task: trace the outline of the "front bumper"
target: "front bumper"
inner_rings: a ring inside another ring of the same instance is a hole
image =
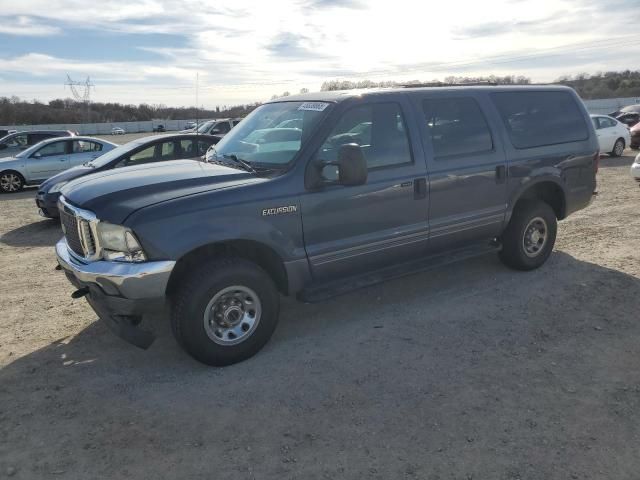
[[[633,163],[631,167],[631,168],[630,172],[633,178],[638,182],[640,182],[640,164],[636,163]]]
[[[58,199],[60,196],[60,192],[52,194],[38,191],[35,198],[36,206],[38,207],[40,215],[49,218],[55,218],[59,217],[59,212],[57,206]]]
[[[161,261],[134,263],[99,261],[84,263],[70,253],[64,237],[56,245],[57,260],[70,282],[85,294],[88,302],[97,314],[114,333],[129,342],[142,348],[149,348],[155,337],[151,332],[141,329],[139,325],[143,315],[165,307],[165,292],[175,261]]]

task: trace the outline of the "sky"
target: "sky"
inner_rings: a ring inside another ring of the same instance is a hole
[[[285,91],[296,93],[303,87],[316,92],[324,80],[441,80],[450,75],[526,75],[536,82],[550,82],[561,76],[612,70],[638,69],[640,56],[640,0],[459,0],[453,1],[401,0],[197,0],[121,0],[105,1],[71,0],[0,0],[0,95],[45,101],[72,96],[65,78],[83,82],[89,76],[94,86],[91,90],[92,101],[212,107],[262,101]]]

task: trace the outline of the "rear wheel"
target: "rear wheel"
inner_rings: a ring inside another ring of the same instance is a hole
[[[4,193],[12,193],[17,192],[23,189],[25,181],[23,177],[19,173],[12,171],[5,171],[0,174],[0,190]]]
[[[277,324],[279,311],[279,294],[273,282],[266,272],[251,262],[238,258],[209,260],[184,278],[173,300],[172,316],[171,320],[173,332],[180,345],[194,358],[206,364],[214,366],[223,366],[239,362],[252,356],[264,346],[271,336]]]
[[[615,142],[612,152],[609,154],[614,157],[619,157],[623,154],[625,147],[625,143],[624,139],[620,138]]]
[[[520,270],[529,270],[537,268],[546,262],[552,251],[555,241],[557,230],[557,221],[554,210],[546,203],[538,200],[523,200],[518,203],[510,221],[501,238],[503,248],[499,255],[502,262],[512,268]]]

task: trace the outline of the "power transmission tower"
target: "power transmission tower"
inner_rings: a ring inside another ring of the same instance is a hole
[[[91,88],[95,88],[95,84],[92,83],[89,76],[88,76],[84,82],[74,81],[71,78],[69,74],[67,74],[67,82],[65,82],[65,86],[69,86],[73,96],[76,101],[86,103],[87,109],[87,122],[90,122],[90,104]],[[76,87],[84,87],[82,94],[81,94],[79,89]]]

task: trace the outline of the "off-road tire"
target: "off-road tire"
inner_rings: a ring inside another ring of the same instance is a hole
[[[554,247],[557,231],[557,219],[554,211],[547,203],[537,200],[521,200],[517,205],[508,225],[501,237],[502,249],[499,254],[500,259],[505,265],[518,270],[531,270],[539,267],[546,262]],[[525,237],[530,228],[535,228],[532,223],[545,226],[546,239],[537,252],[527,251],[527,241]]]
[[[218,258],[206,261],[180,279],[180,285],[171,299],[171,321],[173,334],[184,350],[197,360],[210,366],[223,366],[233,364],[249,358],[258,352],[268,341],[277,325],[279,312],[279,294],[273,281],[267,273],[253,262],[240,258]],[[233,345],[221,345],[213,341],[207,333],[204,323],[205,312],[209,303],[217,294],[230,286],[244,286],[256,293],[261,306],[261,313],[255,329],[240,343]]]

